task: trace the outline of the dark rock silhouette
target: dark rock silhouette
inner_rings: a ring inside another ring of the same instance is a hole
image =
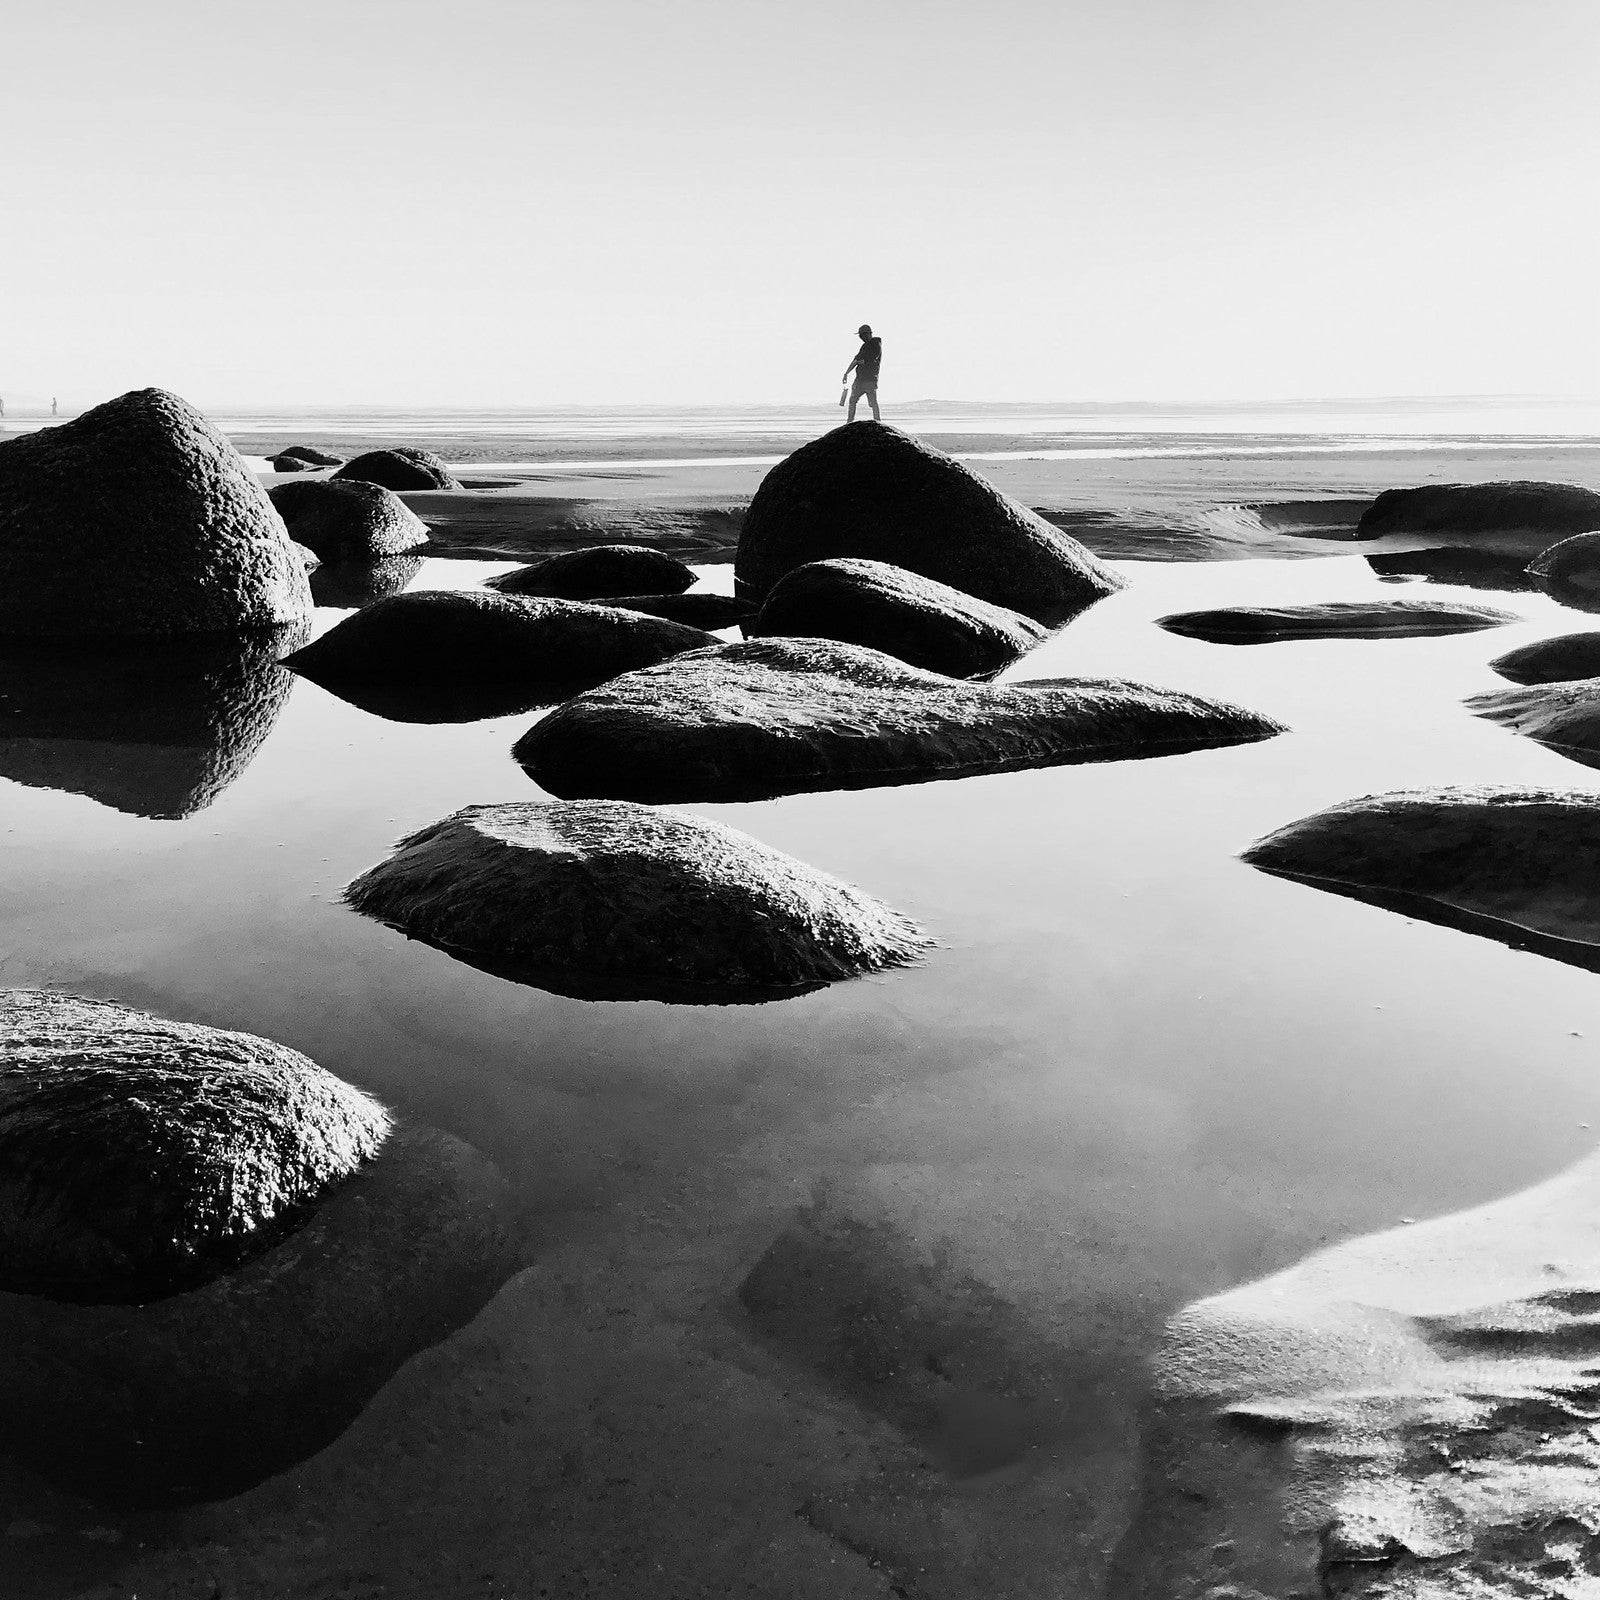
[[[983,601],[931,579],[882,562],[847,558],[805,564],[784,574],[770,590],[758,615],[743,625],[747,636],[806,636],[828,638],[880,650],[916,666],[955,677],[968,677],[996,672],[1048,636],[1046,627],[1016,612]]]
[[[294,456],[284,455],[268,458],[269,464],[275,473],[299,473],[317,470],[314,464]]]
[[[789,793],[906,783],[1027,767],[1133,758],[1264,739],[1284,730],[1279,723],[1234,706],[1133,683],[1092,679],[992,686],[944,678],[859,646],[810,639],[761,639],[702,650],[615,679],[559,707],[525,734],[512,752],[536,783],[561,798],[604,797],[664,803],[765,798]]]
[[[1536,590],[1539,584],[1526,572],[1524,556],[1507,555],[1468,546],[1451,545],[1408,550],[1373,552],[1365,556],[1366,563],[1381,580],[1394,582],[1415,577],[1442,584],[1505,592],[1521,592]]]
[[[1565,757],[1590,766],[1600,766],[1600,678],[1587,678],[1490,691],[1470,697],[1465,704],[1476,714],[1527,737]]]
[[[617,595],[678,593],[691,588],[697,577],[689,566],[664,552],[641,545],[613,544],[561,553],[488,580],[488,586],[507,593],[579,600],[598,600]]]
[[[738,594],[759,603],[785,572],[811,562],[847,556],[891,563],[1046,623],[1060,623],[1124,585],[1122,580],[1075,541],[948,456],[883,423],[848,424],[801,448],[767,474],[748,508],[740,536],[735,568]]]
[[[363,453],[347,462],[332,474],[333,479],[365,481],[396,491],[436,490],[453,490],[461,487],[440,457],[431,452],[408,447],[396,447]]]
[[[1528,566],[1529,575],[1552,590],[1571,589],[1586,591],[1592,596],[1600,594],[1600,532],[1580,534],[1558,542],[1541,552]]]
[[[1258,868],[1423,919],[1480,934],[1582,966],[1600,968],[1600,794],[1484,787],[1400,792],[1348,801],[1285,827],[1252,845],[1242,858]]]
[[[617,801],[471,806],[400,841],[391,857],[349,884],[344,897],[356,910],[490,971],[580,998],[713,1004],[774,999],[911,961],[931,942],[914,923],[852,887],[721,824]]]
[[[1157,619],[1158,625],[1170,632],[1221,644],[1246,645],[1302,639],[1411,637],[1477,631],[1522,620],[1514,614],[1493,608],[1432,601],[1334,602],[1283,607],[1243,606],[1173,614]]]
[[[196,1286],[268,1249],[315,1203],[377,1153],[391,1126],[384,1108],[290,1049],[253,1036],[169,1021],[107,1002],[33,990],[0,993],[0,1199],[0,1289],[73,1301],[141,1303]]]
[[[314,601],[320,607],[339,609],[359,609],[381,599],[404,592],[411,582],[424,568],[424,556],[403,554],[372,561],[334,561],[318,567],[311,575],[311,589]]]
[[[1504,481],[1478,484],[1439,484],[1383,491],[1361,517],[1356,537],[1363,539],[1399,534],[1448,534],[1451,545],[1488,543],[1507,552],[1521,551],[1527,559],[1567,535],[1600,528],[1600,493],[1574,485],[1521,481]]]
[[[369,561],[417,549],[428,544],[427,527],[392,491],[368,482],[319,479],[276,485],[269,493],[293,540],[312,550],[322,562]]]
[[[737,597],[708,592],[691,592],[675,594],[626,595],[601,598],[596,603],[661,617],[706,630],[714,630],[732,626],[755,614],[756,606]]]
[[[339,691],[361,684],[430,691],[475,686],[502,696],[546,688],[551,699],[677,653],[717,642],[711,634],[662,619],[585,603],[474,591],[415,591],[380,600],[340,622],[314,642],[284,659],[292,670]]]
[[[270,458],[276,464],[297,460],[308,467],[334,467],[344,464],[345,458],[341,456],[322,451],[314,447],[295,445],[286,448]],[[280,464],[278,470],[286,470]]]
[[[263,630],[308,620],[312,606],[305,572],[264,490],[229,442],[186,402],[159,389],[130,392],[63,424],[0,443],[0,634],[37,637],[142,637]]]
[[[1504,654],[1491,662],[1490,666],[1504,677],[1521,684],[1541,684],[1600,676],[1600,632],[1582,632],[1539,640]]]
[[[32,787],[75,792],[124,812],[155,818],[181,818],[205,808],[240,775],[270,731],[292,687],[293,677],[276,664],[281,649],[305,637],[302,629],[224,640],[210,639],[117,645],[12,640],[0,644],[0,775]]]

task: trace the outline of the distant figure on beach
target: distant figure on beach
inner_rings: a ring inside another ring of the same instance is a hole
[[[849,381],[851,372],[855,371],[855,380],[848,397],[847,423],[855,420],[857,404],[862,396],[867,397],[874,421],[881,420],[877,396],[877,385],[882,356],[882,339],[873,334],[870,325],[862,324],[857,333],[862,341],[859,351],[845,370],[842,381]]]
[[[58,409],[56,397],[52,397],[51,406],[51,413],[52,417],[58,415]]]

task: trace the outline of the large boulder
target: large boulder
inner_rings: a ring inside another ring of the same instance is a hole
[[[432,452],[408,447],[395,447],[358,454],[332,474],[333,479],[370,482],[395,491],[453,490],[462,488],[442,459]]]
[[[1158,625],[1176,634],[1221,644],[1244,645],[1294,640],[1409,637],[1477,631],[1521,621],[1516,614],[1489,607],[1420,600],[1328,602],[1293,606],[1239,606],[1172,614],[1157,619]]]
[[[1587,591],[1591,597],[1600,589],[1600,532],[1579,534],[1555,543],[1538,554],[1528,565],[1528,573],[1558,596],[1563,589]]]
[[[1502,676],[1520,684],[1539,684],[1600,676],[1600,632],[1582,632],[1542,639],[1508,652],[1490,662],[1490,666]]]
[[[57,641],[9,641],[0,646],[0,775],[29,786],[77,793],[124,812],[154,818],[184,818],[210,805],[245,769],[274,725],[294,681],[276,662],[280,639],[272,634],[237,638],[88,646]]]
[[[306,621],[313,608],[304,568],[262,487],[226,438],[182,399],[156,388],[125,394],[66,423],[0,443],[0,633],[33,637],[150,636],[258,631]]]
[[[286,448],[270,459],[278,466],[278,470],[286,470],[282,463],[290,461],[298,461],[307,467],[334,467],[342,465],[346,461],[344,457],[319,450],[314,447],[295,445]]]
[[[715,630],[733,626],[754,615],[757,607],[737,597],[710,592],[697,591],[688,593],[637,595],[607,597],[598,603],[661,617],[706,630]]]
[[[969,677],[996,672],[1048,636],[1047,628],[1027,616],[975,598],[949,586],[883,562],[846,558],[805,564],[784,574],[769,591],[758,615],[742,626],[749,636],[812,636],[862,645],[885,652],[918,667],[956,677]]]
[[[724,825],[617,801],[517,803],[472,806],[402,840],[390,858],[349,884],[344,897],[356,910],[487,969],[579,998],[717,1003],[767,1000],[910,962],[932,942],[914,923],[854,888]]]
[[[1355,537],[1368,540],[1391,535],[1442,535],[1450,545],[1483,545],[1530,559],[1566,535],[1600,529],[1600,493],[1574,485],[1524,481],[1499,481],[1479,484],[1438,484],[1388,490],[1379,494],[1361,518]]]
[[[1465,703],[1475,714],[1525,736],[1559,754],[1589,766],[1600,766],[1600,678],[1586,678],[1490,691],[1469,697]]]
[[[428,528],[392,491],[376,484],[354,480],[321,479],[277,485],[269,493],[293,540],[311,550],[323,562],[369,561],[417,549],[428,544]]]
[[[1600,793],[1485,788],[1446,788],[1371,796],[1343,803],[1283,828],[1252,845],[1242,859],[1265,871],[1589,967],[1600,963]]]
[[[1075,541],[947,455],[886,424],[846,424],[795,452],[766,475],[747,510],[734,566],[739,594],[761,602],[782,575],[806,563],[841,557],[859,557],[893,564],[1046,623],[1062,622],[1124,585],[1122,580]]]
[[[682,593],[697,581],[693,569],[675,557],[647,546],[612,544],[557,554],[488,580],[488,586],[507,593],[579,600],[597,600],[626,595]]]
[[[764,798],[789,793],[907,783],[1009,769],[1140,757],[1264,739],[1284,730],[1279,723],[1239,707],[1133,683],[1093,679],[996,686],[961,682],[915,668],[868,648],[822,640],[760,639],[702,650],[615,679],[567,703],[533,726],[512,751],[532,778],[549,792],[565,798],[604,797],[666,803]]]
[[[324,1446],[406,1358],[467,1322],[519,1264],[502,1179],[478,1153],[433,1129],[398,1127],[378,1104],[291,1050],[258,1037],[169,1022],[103,1002],[24,990],[0,995],[0,1149],[0,1231],[5,1241],[0,1292],[0,1442],[77,1493],[141,1504],[230,1495]]]

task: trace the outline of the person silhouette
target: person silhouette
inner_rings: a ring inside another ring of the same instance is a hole
[[[875,421],[881,420],[877,396],[877,388],[882,356],[882,339],[873,334],[870,325],[864,324],[857,330],[862,342],[859,350],[845,370],[842,381],[848,381],[853,370],[855,378],[848,397],[847,423],[855,420],[858,401],[865,395]]]
[[[52,396],[51,409],[51,415],[53,417],[58,415],[58,407],[56,398]]]

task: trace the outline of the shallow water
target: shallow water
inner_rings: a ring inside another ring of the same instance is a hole
[[[927,1467],[910,1499],[1006,1548],[981,1565],[995,1593],[1029,1592],[1019,1562],[1092,1582],[1127,1509],[1142,1358],[1177,1305],[1290,1263],[1320,1242],[1478,1202],[1534,1182],[1591,1148],[1600,1118],[1600,993],[1593,974],[1251,871],[1236,853],[1265,831],[1368,791],[1439,783],[1504,782],[1595,789],[1600,775],[1469,715],[1461,698],[1501,684],[1487,660],[1534,638],[1587,625],[1543,595],[1380,583],[1360,557],[1296,561],[1123,565],[1131,586],[1073,623],[1006,676],[1124,675],[1235,700],[1283,719],[1294,732],[1261,744],[1167,758],[688,810],[729,822],[912,913],[942,941],[924,966],[766,1006],[717,1008],[572,1001],[486,975],[341,908],[339,889],[405,833],[468,803],[541,797],[508,754],[530,715],[456,726],[384,722],[298,680],[248,764],[211,804],[177,821],[128,815],[79,794],[3,782],[1,976],[8,985],[49,984],[271,1036],[493,1157],[515,1188],[534,1272],[585,1272],[588,1294],[673,1332],[636,1394],[607,1413],[608,1449],[647,1438],[646,1409],[692,1410],[684,1375],[709,1361],[759,1373],[807,1416],[842,1400],[838,1437],[879,1452],[880,1467],[852,1467],[857,1520],[895,1437],[911,1439]],[[1178,610],[1399,595],[1503,606],[1525,621],[1465,636],[1223,647],[1163,632],[1151,619]],[[879,1367],[844,1357],[790,1300],[747,1288],[752,1267],[782,1279],[786,1235],[815,1301],[907,1300],[910,1274],[920,1310],[885,1320]],[[939,1330],[981,1288],[982,1327],[932,1391],[907,1377]],[[739,1495],[785,1503],[819,1489],[779,1446],[765,1468],[742,1467]],[[504,565],[427,561],[411,588],[475,583]],[[615,1490],[633,1520],[611,1543],[658,1538],[640,1488]],[[478,1319],[503,1345],[516,1325],[516,1282]],[[962,1560],[946,1552],[943,1579],[912,1592],[965,1594]],[[441,1508],[429,1540],[477,1539]],[[586,1351],[575,1312],[562,1359],[581,1370]],[[1012,1541],[1004,1530],[1026,1511],[1052,1530]],[[828,1219],[854,1226],[845,1264]],[[468,1329],[458,1338],[467,1372],[482,1356]],[[106,756],[74,726],[87,769]],[[731,1489],[704,1478],[708,1516]],[[900,1547],[874,1522],[883,1566]]]

